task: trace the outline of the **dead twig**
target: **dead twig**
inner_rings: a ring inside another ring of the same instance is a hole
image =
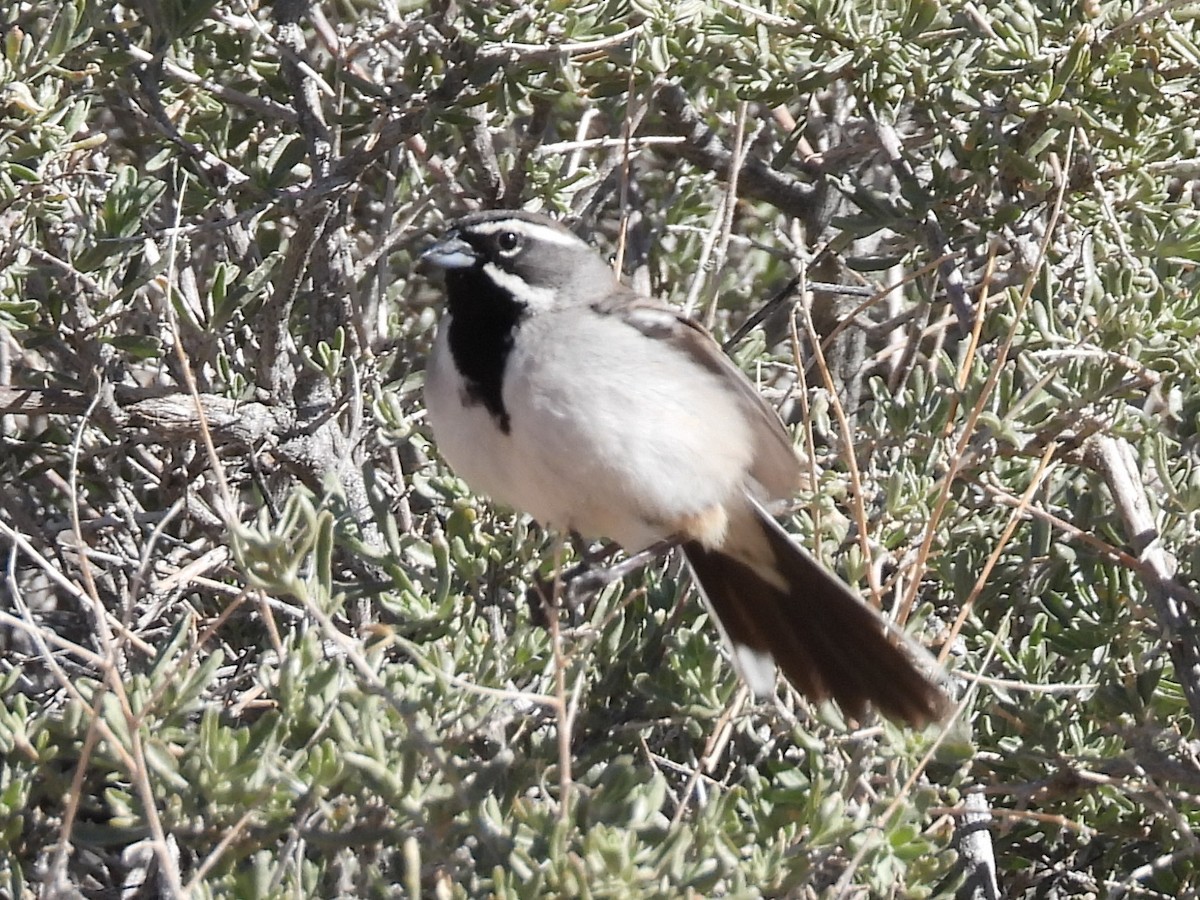
[[[988,826],[992,816],[987,799],[983,793],[978,791],[967,794],[962,809],[947,810],[944,814],[956,815],[961,819],[956,830],[956,838],[961,856],[961,864],[966,871],[966,880],[956,896],[977,900],[999,900],[1000,894],[997,879],[995,853]]]
[[[674,149],[678,154],[699,167],[713,172],[723,179],[729,179],[736,163],[735,155],[707,125],[689,101],[684,89],[676,84],[662,82],[657,93],[659,107],[669,128],[685,139],[685,143]],[[803,219],[811,215],[817,192],[815,187],[773,168],[757,157],[748,156],[739,174],[740,194],[770,203],[782,212]]]
[[[1200,720],[1200,646],[1196,624],[1197,608],[1191,603],[1192,595],[1177,578],[1177,560],[1163,547],[1133,449],[1125,439],[1109,435],[1093,435],[1084,445],[1084,458],[1100,475],[1109,489],[1126,532],[1126,537],[1137,558],[1144,566],[1139,572],[1158,621],[1164,626],[1166,643],[1193,717]]]
[[[958,258],[932,208],[926,211],[922,224],[927,244],[932,254],[941,260],[938,269],[950,303],[962,327],[969,329],[973,327],[975,314],[966,293],[963,276],[957,264]],[[879,143],[890,163],[895,176],[907,192],[924,193],[909,162],[904,155],[900,138],[892,125],[872,116],[874,129]]]

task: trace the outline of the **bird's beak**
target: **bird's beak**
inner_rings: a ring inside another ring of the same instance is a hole
[[[457,235],[453,233],[432,246],[423,253],[420,259],[422,263],[433,265],[446,270],[469,268],[475,265],[478,260],[478,254],[472,246]]]

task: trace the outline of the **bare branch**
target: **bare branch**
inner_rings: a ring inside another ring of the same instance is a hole
[[[492,63],[500,62],[515,63],[522,62],[526,63],[594,53],[615,48],[627,42],[642,31],[642,26],[638,25],[617,34],[588,41],[538,44],[531,44],[507,41],[489,45],[480,49],[476,56],[477,61]]]
[[[176,63],[163,59],[161,63],[161,70],[172,79],[202,88],[214,96],[227,102],[250,109],[262,115],[288,123],[294,123],[298,120],[295,111],[268,98],[247,94],[202,77]],[[155,59],[153,55],[139,47],[131,45],[124,49],[134,59],[143,64],[153,63]]]
[[[1095,435],[1084,446],[1085,459],[1103,478],[1111,493],[1126,531],[1126,537],[1138,559],[1150,567],[1139,571],[1158,620],[1165,627],[1167,645],[1193,717],[1200,719],[1200,643],[1197,639],[1196,607],[1189,602],[1194,599],[1189,590],[1177,579],[1177,561],[1162,545],[1142,477],[1132,447],[1124,439],[1108,435]]]
[[[682,87],[672,83],[663,83],[657,94],[660,109],[670,129],[686,140],[673,151],[696,165],[713,172],[723,179],[729,179],[735,162],[734,154],[708,126],[690,103]],[[741,195],[770,203],[786,214],[802,218],[811,214],[817,191],[815,187],[771,167],[761,159],[751,156],[746,159],[739,176],[739,191]]]
[[[977,791],[966,795],[956,833],[956,837],[966,874],[966,882],[956,895],[974,900],[997,900],[1001,896],[997,882],[995,853],[988,825],[992,818],[986,798],[982,792]]]
[[[958,258],[934,212],[931,208],[926,211],[923,226],[927,245],[931,253],[941,260],[938,269],[950,303],[963,329],[969,331],[974,323],[974,310],[967,296],[963,277],[958,265]],[[877,119],[873,119],[875,133],[898,181],[907,188],[920,193],[924,193],[909,162],[903,154],[901,141],[893,126]]]
[[[144,429],[161,441],[193,439],[200,435],[200,419],[192,397],[184,393],[156,395],[141,389],[117,388],[115,421],[111,418],[107,424],[122,428]],[[292,416],[282,408],[254,402],[241,403],[222,396],[200,395],[200,401],[216,443],[250,446],[285,435],[292,427]],[[91,400],[86,393],[71,390],[0,387],[0,414],[80,416],[85,412]]]

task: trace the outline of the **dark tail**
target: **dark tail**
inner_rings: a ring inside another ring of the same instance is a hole
[[[731,524],[731,528],[757,529],[758,535],[733,534],[724,546],[733,550],[711,550],[692,540],[682,546],[702,591],[741,661],[771,658],[799,691],[815,702],[833,698],[848,716],[861,720],[870,703],[887,716],[919,727],[943,717],[948,703],[944,694],[889,637],[885,621],[796,543],[764,510],[755,505],[751,515]],[[747,678],[757,690],[756,678]]]

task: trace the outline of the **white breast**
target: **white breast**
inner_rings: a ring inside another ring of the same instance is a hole
[[[468,400],[464,381],[454,365],[448,342],[451,317],[447,312],[441,320],[427,367],[424,393],[427,412],[439,451],[459,477],[463,478],[474,490],[507,505],[520,509],[519,499],[506,489],[513,480],[509,464],[511,460],[511,439],[500,431],[494,418],[482,404]]]
[[[716,376],[675,349],[615,319],[578,306],[533,316],[522,324],[506,368],[503,396],[510,419],[510,434],[504,435],[483,405],[463,405],[462,381],[452,365],[443,322],[427,375],[427,405],[437,444],[450,465],[476,490],[530,514],[544,524],[577,531],[588,537],[610,537],[631,551],[675,533],[680,522],[724,503],[744,488],[752,455],[748,429],[733,393]]]

